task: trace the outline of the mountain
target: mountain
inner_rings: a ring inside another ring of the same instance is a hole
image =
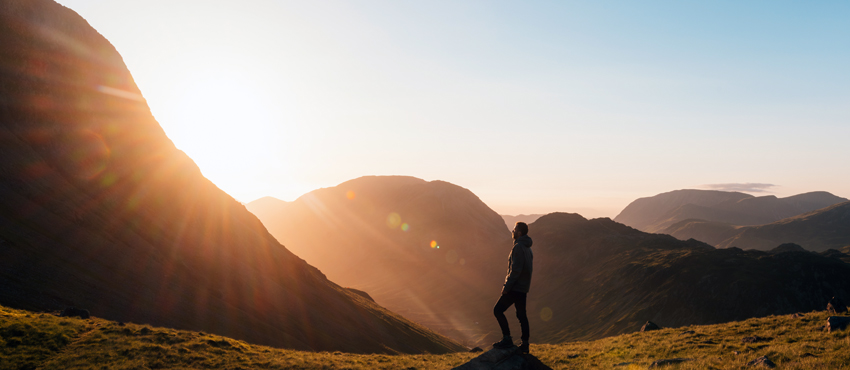
[[[772,196],[755,197],[744,193],[688,189],[669,192],[646,198],[639,198],[628,205],[614,220],[646,232],[661,232],[679,222],[691,219],[724,223],[732,225],[759,225],[773,222],[847,201],[848,199],[838,197],[827,192],[811,192],[783,198]]]
[[[525,222],[527,225],[535,221],[544,214],[530,214],[528,215],[522,214],[514,216],[508,215],[501,215],[505,223],[510,230],[513,230],[514,225],[518,222]]]
[[[528,308],[534,342],[553,343],[592,339],[636,331],[647,319],[666,327],[718,323],[754,317],[822,309],[828,297],[850,297],[845,281],[850,278],[850,266],[838,257],[806,252],[771,253],[734,248],[719,250],[697,240],[682,241],[668,235],[646,233],[605,218],[588,220],[576,214],[554,213],[539,218],[529,226],[536,261]],[[273,234],[337,281],[369,293],[377,302],[445,334],[474,343],[484,342],[498,330],[490,309],[506,268],[504,258],[510,246],[501,220],[468,190],[440,181],[427,182],[410,177],[365,177],[307,194],[293,202],[281,203],[277,214],[256,213]],[[480,263],[460,265],[447,253],[421,245],[435,239],[442,248],[456,251],[459,258]],[[249,210],[268,209],[266,199],[248,205]],[[468,257],[474,250],[481,259]],[[398,229],[408,222],[407,232]]]
[[[504,276],[512,243],[503,219],[467,189],[442,181],[427,181],[412,177],[394,176],[368,176],[348,181],[334,187],[315,190],[291,202],[265,198],[250,203],[246,206],[259,217],[274,236],[311,264],[321,269],[334,281],[366,292],[380,304],[430,328],[456,339],[475,342],[498,328],[480,322],[492,318],[492,307],[497,299]]]
[[[529,226],[534,240],[535,269],[529,300],[529,309],[533,340],[551,343],[592,339],[633,332],[648,319],[664,327],[719,323],[763,316],[822,310],[830,297],[837,295],[846,301],[850,296],[850,266],[839,259],[808,252],[769,253],[760,251],[744,251],[738,248],[717,249],[696,240],[681,241],[669,235],[645,233],[605,218],[587,220],[576,214],[555,213],[542,217]]]
[[[152,116],[130,74],[114,47],[74,12],[48,0],[12,0],[0,4],[0,199],[0,304],[34,310],[54,310],[69,306],[84,307],[99,317],[215,333],[255,343],[305,350],[394,353],[441,353],[463,349],[459,345],[381,307],[365,297],[337,285],[278,243],[246,208],[203,177],[192,160],[175,147]]]
[[[839,249],[846,246],[850,246],[850,202],[845,202],[812,212],[789,218],[765,225],[742,227],[736,230],[735,234],[717,244],[718,248],[736,247],[750,249],[767,250],[783,243],[795,243],[811,251],[825,251],[829,249]]]

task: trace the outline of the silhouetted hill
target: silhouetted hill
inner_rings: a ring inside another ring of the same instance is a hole
[[[104,318],[211,332],[257,343],[298,349],[359,352],[446,352],[461,349],[459,345],[382,308],[365,297],[340,287],[278,243],[246,208],[205,179],[193,161],[174,146],[154,119],[120,56],[110,44],[74,12],[48,0],[10,0],[0,4],[0,190],[0,304],[27,309],[59,309],[69,306],[83,307]]]
[[[847,201],[847,199],[835,196],[827,192],[813,192],[782,198],[771,196],[755,197],[744,193],[688,189],[659,194],[652,197],[637,199],[627,206],[614,220],[647,232],[661,232],[675,224],[688,219],[693,219],[737,225],[759,225],[773,222]]]
[[[845,246],[850,246],[850,202],[845,202],[812,212],[764,225],[738,228],[734,235],[717,244],[718,248],[737,247],[747,249],[767,250],[784,243],[795,243],[810,251],[825,251],[829,249],[839,249]]]
[[[558,342],[596,338],[637,331],[645,321],[650,320],[664,327],[727,322],[753,317],[824,309],[826,300],[834,295],[850,298],[850,266],[838,259],[807,252],[790,252],[774,254],[758,251],[744,251],[737,248],[718,250],[696,240],[682,241],[668,235],[645,233],[605,218],[587,220],[576,214],[554,213],[540,218],[530,226],[534,237],[535,268],[532,289],[529,295],[529,309],[533,336],[545,342]]]
[[[369,293],[379,304],[440,332],[462,340],[477,340],[497,327],[476,323],[492,317],[492,306],[498,297],[506,267],[506,258],[512,246],[509,233],[502,219],[469,190],[443,181],[425,181],[417,178],[398,176],[369,176],[348,181],[337,186],[313,191],[292,202],[277,204],[278,210],[266,206],[272,202],[262,199],[247,205],[258,216],[274,236],[308,262],[324,271],[334,281]]]
[[[504,219],[506,226],[510,229],[508,230],[513,230],[514,225],[518,222],[525,222],[527,225],[535,221],[544,214],[530,214],[528,215],[522,214],[514,216],[508,215],[500,215]]]

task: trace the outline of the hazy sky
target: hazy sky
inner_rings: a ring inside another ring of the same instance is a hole
[[[753,194],[791,195],[820,189],[850,198],[850,2],[730,1],[551,1],[189,1],[59,0],[85,18],[118,49],[167,135],[199,164],[205,176],[239,200],[246,202],[267,195],[290,201],[309,191],[365,175],[405,175],[448,181],[470,189],[500,214],[571,211],[590,217],[614,216],[633,199],[681,188],[753,190]]]

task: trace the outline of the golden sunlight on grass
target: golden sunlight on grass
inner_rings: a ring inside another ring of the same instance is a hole
[[[271,348],[206,333],[159,328],[136,324],[124,324],[96,318],[89,320],[58,317],[52,314],[30,312],[0,307],[0,369],[61,369],[65,368],[92,369],[98,368],[125,369],[188,368],[253,369],[448,369],[465,363],[477,355],[469,352],[443,355],[366,355],[335,352],[310,352]],[[646,369],[655,359],[688,358],[693,360],[668,367],[672,369],[745,369],[748,362],[765,355],[781,369],[850,369],[850,338],[847,331],[828,333],[820,330],[829,315],[822,312],[812,312],[800,317],[790,315],[765,317],[724,324],[686,327],[623,335],[590,342],[575,342],[558,345],[532,345],[531,353],[552,369],[592,369],[601,368]],[[762,339],[754,343],[744,343],[743,338],[756,336]]]

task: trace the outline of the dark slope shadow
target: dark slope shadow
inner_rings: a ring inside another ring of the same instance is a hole
[[[528,362],[530,366],[530,369],[539,370],[553,370],[552,368],[545,364],[536,357],[533,355],[529,354],[526,354],[522,355]]]

